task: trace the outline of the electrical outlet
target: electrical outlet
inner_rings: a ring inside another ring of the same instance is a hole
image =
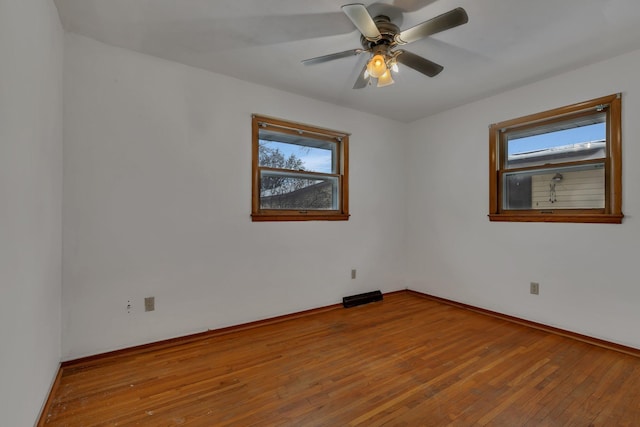
[[[351,279],[356,279],[356,269],[352,269],[351,272]]]
[[[145,312],[154,311],[155,309],[155,297],[145,297],[144,304],[145,302]]]
[[[535,282],[531,282],[530,285],[530,294],[537,295],[539,294],[539,283]]]

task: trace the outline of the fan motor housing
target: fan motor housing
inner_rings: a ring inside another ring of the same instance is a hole
[[[376,41],[370,41],[363,35],[361,35],[361,43],[364,49],[371,49],[379,45],[383,45],[392,46],[396,44],[394,38],[400,31],[398,26],[392,23],[389,17],[384,15],[379,15],[374,18],[374,21],[382,37]]]

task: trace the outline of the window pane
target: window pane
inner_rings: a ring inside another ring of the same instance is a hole
[[[514,130],[506,133],[507,143],[507,168],[514,168],[548,164],[604,158],[606,149],[606,113],[598,113],[589,116],[545,125],[525,130]]]
[[[323,210],[339,210],[338,203],[339,181],[337,177],[320,177],[302,174],[289,174],[284,172],[266,171],[262,170],[260,174],[260,209]]]
[[[307,135],[293,135],[282,133],[269,129],[259,129],[259,166],[293,170],[300,170],[325,173],[336,173],[336,152],[337,144],[330,142],[311,138]]]
[[[539,210],[556,209],[603,209],[605,205],[605,184],[604,163],[521,172],[503,173],[503,208],[508,210],[529,209]]]

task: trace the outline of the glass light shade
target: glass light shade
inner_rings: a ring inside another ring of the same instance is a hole
[[[377,54],[372,57],[367,65],[367,70],[370,76],[376,78],[380,78],[388,70],[386,65],[384,56],[380,55],[381,54]]]
[[[392,78],[391,73],[388,69],[385,73],[378,78],[377,87],[382,87],[390,85],[394,83],[394,81]]]

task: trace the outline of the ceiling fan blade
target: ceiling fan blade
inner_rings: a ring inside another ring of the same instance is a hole
[[[342,10],[366,39],[370,41],[377,41],[382,37],[380,32],[373,19],[363,4],[349,4],[342,6]]]
[[[313,65],[330,61],[343,58],[357,55],[365,51],[362,49],[354,49],[345,51],[326,55],[312,58],[301,61],[305,65]]]
[[[438,64],[428,60],[422,57],[403,50],[399,50],[395,52],[397,54],[396,58],[397,62],[407,66],[417,71],[430,77],[434,77],[442,71],[444,67]]]
[[[362,70],[359,74],[357,79],[353,87],[353,89],[360,89],[364,88],[368,85],[370,77],[369,76],[365,77],[365,76],[367,69],[366,63]]]
[[[466,12],[463,8],[459,7],[450,11],[403,31],[395,36],[396,43],[400,45],[410,43],[426,37],[454,27],[464,24],[468,22],[468,16]]]

